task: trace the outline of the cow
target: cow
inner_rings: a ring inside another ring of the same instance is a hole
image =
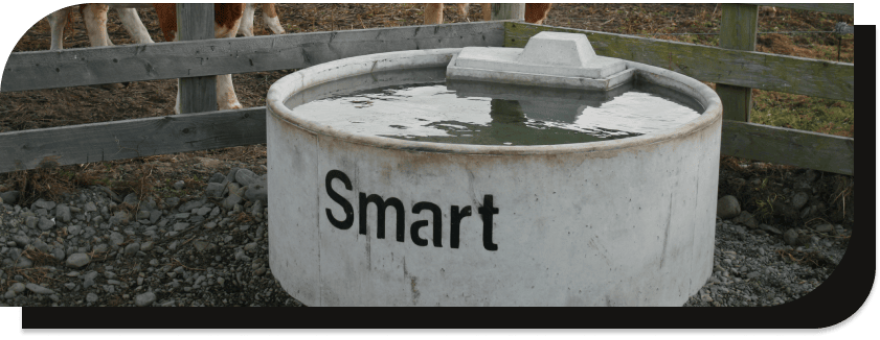
[[[234,38],[239,30],[246,5],[242,3],[236,4],[224,4],[214,3],[215,38]],[[216,86],[216,90],[218,109],[223,110],[239,109],[244,108],[238,100],[234,90],[231,74],[217,75]],[[172,3],[166,3],[160,4],[153,4],[156,10],[159,21],[160,28],[164,36],[166,41],[177,41],[178,35],[176,4]],[[177,101],[174,110],[176,114],[180,114],[180,92],[178,87]]]
[[[275,34],[284,34],[286,32],[280,23],[274,3],[262,3],[261,6],[263,23]],[[257,4],[252,3],[248,3],[245,8],[241,24],[239,30],[240,35],[247,37],[253,36],[253,26],[255,9]]]
[[[86,25],[91,46],[112,46],[107,30],[107,14],[110,8],[115,8],[123,25],[138,44],[154,43],[137,13],[135,8],[152,7],[156,10],[161,31],[166,41],[177,41],[177,31],[176,4],[103,4],[92,3],[79,5],[79,9]],[[253,19],[255,4],[215,4],[215,38],[233,38],[238,33],[247,36],[253,36]],[[218,110],[240,109],[243,107],[236,97],[231,75],[217,75],[216,86]],[[65,7],[47,16],[51,29],[51,50],[62,50],[63,30],[69,20],[73,7]],[[262,4],[263,20],[275,34],[285,33],[278,19],[274,4]],[[175,114],[180,114],[180,95],[179,90],[174,110]]]
[[[124,27],[138,44],[153,43],[148,31],[144,26],[137,13],[135,6],[140,7],[145,5],[133,4],[101,4],[94,3],[79,5],[79,9],[86,26],[89,40],[92,47],[109,46],[113,45],[107,32],[107,14],[110,7],[114,7]],[[63,50],[63,31],[70,19],[71,12],[75,6],[61,8],[46,17],[50,27],[51,37],[50,50]],[[152,7],[147,3],[145,6]]]
[[[92,47],[105,46],[113,46],[106,29],[107,15],[110,8],[116,10],[122,24],[137,44],[153,43],[148,31],[144,26],[135,8],[153,8],[152,4],[117,4],[111,3],[103,4],[92,3],[79,5],[79,9],[87,28],[90,43]],[[50,51],[63,49],[63,29],[68,23],[73,6],[63,8],[50,14],[46,19],[50,25],[51,37]],[[260,4],[262,8],[262,18],[265,25],[275,34],[282,34],[287,33],[280,23],[274,3]],[[253,26],[256,4],[250,3],[246,5],[238,33],[243,36],[248,37],[253,36]]]
[[[546,18],[552,5],[548,3],[527,3],[525,6],[525,22],[541,25]],[[427,3],[425,9],[425,25],[443,24],[443,12],[444,4],[440,3]],[[487,3],[482,3],[482,16],[485,21],[491,20],[491,4]],[[469,4],[465,3],[456,4],[460,15],[466,17],[468,10]]]

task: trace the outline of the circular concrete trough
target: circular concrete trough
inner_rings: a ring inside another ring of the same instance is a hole
[[[700,117],[674,129],[630,138],[588,143],[541,146],[498,146],[427,143],[352,134],[300,118],[290,108],[316,98],[366,85],[377,87],[424,82],[438,72],[398,72],[409,70],[443,69],[461,49],[440,49],[377,54],[338,60],[305,69],[280,79],[269,89],[267,126],[269,193],[269,250],[271,271],[288,293],[308,306],[682,306],[706,281],[712,270],[721,130],[721,101],[712,89],[697,80],[663,69],[632,62],[625,63],[641,80],[689,95],[706,109]]]

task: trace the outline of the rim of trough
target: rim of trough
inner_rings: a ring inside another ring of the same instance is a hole
[[[632,68],[644,76],[651,76],[649,80],[662,86],[673,87],[678,91],[694,97],[705,109],[700,117],[677,127],[639,136],[606,141],[553,145],[519,146],[458,144],[410,141],[383,137],[354,134],[298,117],[283,103],[299,91],[323,84],[355,76],[377,72],[446,66],[462,49],[457,47],[447,49],[417,50],[381,53],[340,59],[303,69],[281,78],[270,87],[267,96],[267,111],[274,117],[312,133],[339,139],[346,142],[390,149],[414,150],[427,152],[510,155],[610,151],[660,143],[699,132],[722,119],[722,105],[717,93],[708,86],[693,78],[661,68],[626,60],[628,68]]]

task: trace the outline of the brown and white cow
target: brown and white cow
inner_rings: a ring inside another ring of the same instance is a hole
[[[274,3],[262,3],[261,6],[263,23],[275,34],[284,34],[286,32],[280,23]],[[240,34],[246,37],[253,36],[253,27],[256,4],[252,3],[248,3],[245,8],[241,24],[239,30]]]
[[[116,10],[122,24],[133,38],[136,44],[153,43],[148,31],[144,26],[137,13],[135,8],[153,8],[152,4],[121,3],[89,3],[78,6],[86,25],[90,42],[93,47],[113,45],[107,32],[107,14],[110,8]],[[62,8],[46,17],[51,29],[51,50],[58,50],[63,49],[63,30],[69,20],[71,12],[76,6]],[[286,33],[283,27],[280,23],[274,2],[261,4],[263,22],[274,34],[282,34]],[[253,36],[253,28],[255,11],[257,4],[250,3],[246,5],[238,33],[243,36]]]
[[[110,8],[115,8],[123,25],[138,44],[154,43],[136,12],[136,8],[151,7],[156,9],[161,29],[166,41],[177,41],[176,4],[99,4],[91,3],[78,6],[86,25],[90,42],[93,47],[113,45],[107,32],[107,14]],[[215,4],[215,38],[231,38],[240,33],[245,36],[253,36],[253,19],[255,4]],[[218,75],[216,83],[218,110],[238,109],[242,108],[235,93],[231,75]],[[47,18],[51,26],[52,40],[50,50],[62,50],[63,30],[69,20],[72,7],[67,7],[50,14]],[[274,4],[262,4],[263,20],[275,34],[285,33],[279,22]],[[176,114],[180,112],[180,96],[178,91],[177,102],[174,110]],[[242,18],[250,18],[247,22]]]
[[[85,23],[89,40],[92,47],[107,46],[113,45],[107,32],[107,14],[111,6],[115,9],[124,27],[138,44],[153,43],[148,31],[144,26],[137,12],[135,7],[153,7],[148,4],[105,4],[91,3],[78,5],[79,10]],[[50,25],[51,37],[50,50],[63,50],[63,31],[69,22],[71,13],[77,5],[60,9],[50,14],[46,19]]]
[[[245,9],[245,4],[241,3],[237,4],[222,4],[214,3],[215,33],[215,38],[234,38],[239,30],[242,19]],[[178,35],[176,4],[172,3],[157,4],[152,4],[156,10],[160,27],[166,41],[177,41]],[[216,85],[216,91],[218,107],[219,110],[241,109],[243,107],[237,98],[232,81],[232,76],[229,74],[217,76]],[[180,113],[180,93],[178,88],[178,93],[175,108],[175,113]]]
[[[525,21],[531,23],[537,24],[541,25],[546,18],[552,5],[548,3],[527,3],[525,6]],[[425,9],[425,25],[443,24],[443,13],[444,3],[427,3]],[[487,21],[491,20],[491,3],[481,3],[483,20]],[[460,16],[467,17],[469,3],[460,3],[456,4]]]

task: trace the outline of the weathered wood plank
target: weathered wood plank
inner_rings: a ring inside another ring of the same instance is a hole
[[[504,40],[504,47],[524,47],[530,37],[542,31],[576,32],[587,35],[596,53],[600,55],[631,60],[664,68],[690,76],[702,81],[716,83],[849,101],[854,101],[854,66],[850,63],[842,63],[756,52],[748,52],[610,33],[509,22],[505,24],[507,28]]]
[[[265,106],[240,110],[209,112],[70,126],[0,133],[0,173],[17,170],[123,159],[146,156],[266,143],[266,111]]]
[[[816,11],[830,13],[854,15],[854,3],[758,3],[749,5],[757,5],[779,7],[793,9]]]
[[[266,143],[265,106],[243,110],[210,112],[51,128],[0,133],[0,173],[44,167],[124,159],[145,156]],[[853,139],[849,138],[734,121],[724,121],[722,131],[722,153],[727,155],[839,173],[853,175],[854,163]]]
[[[721,150],[722,154],[778,164],[783,164],[849,175],[854,175],[854,139],[805,131],[775,127],[757,124],[724,120],[722,127],[722,143]]]
[[[480,46],[502,46],[504,31],[504,21],[491,21],[440,25],[274,35],[244,38],[207,40],[50,51],[11,53],[4,70],[0,91],[7,92],[136,81],[294,69],[299,69],[342,58],[393,51]]]
[[[722,4],[722,18],[719,44],[721,48],[748,51],[755,51],[757,37],[758,5],[729,4]],[[723,84],[716,84],[716,91],[722,102],[724,119],[748,122],[749,120],[752,100],[751,95],[751,89],[747,87],[732,86]]]
[[[176,3],[177,13],[178,41],[189,41],[211,39],[215,38],[214,25],[214,3],[209,3]],[[180,113],[184,114],[189,113],[213,111],[217,109],[216,77],[212,76],[205,77],[180,78],[178,84]]]
[[[517,20],[522,21],[525,17],[525,3],[494,3],[491,5],[492,11],[492,20]]]

